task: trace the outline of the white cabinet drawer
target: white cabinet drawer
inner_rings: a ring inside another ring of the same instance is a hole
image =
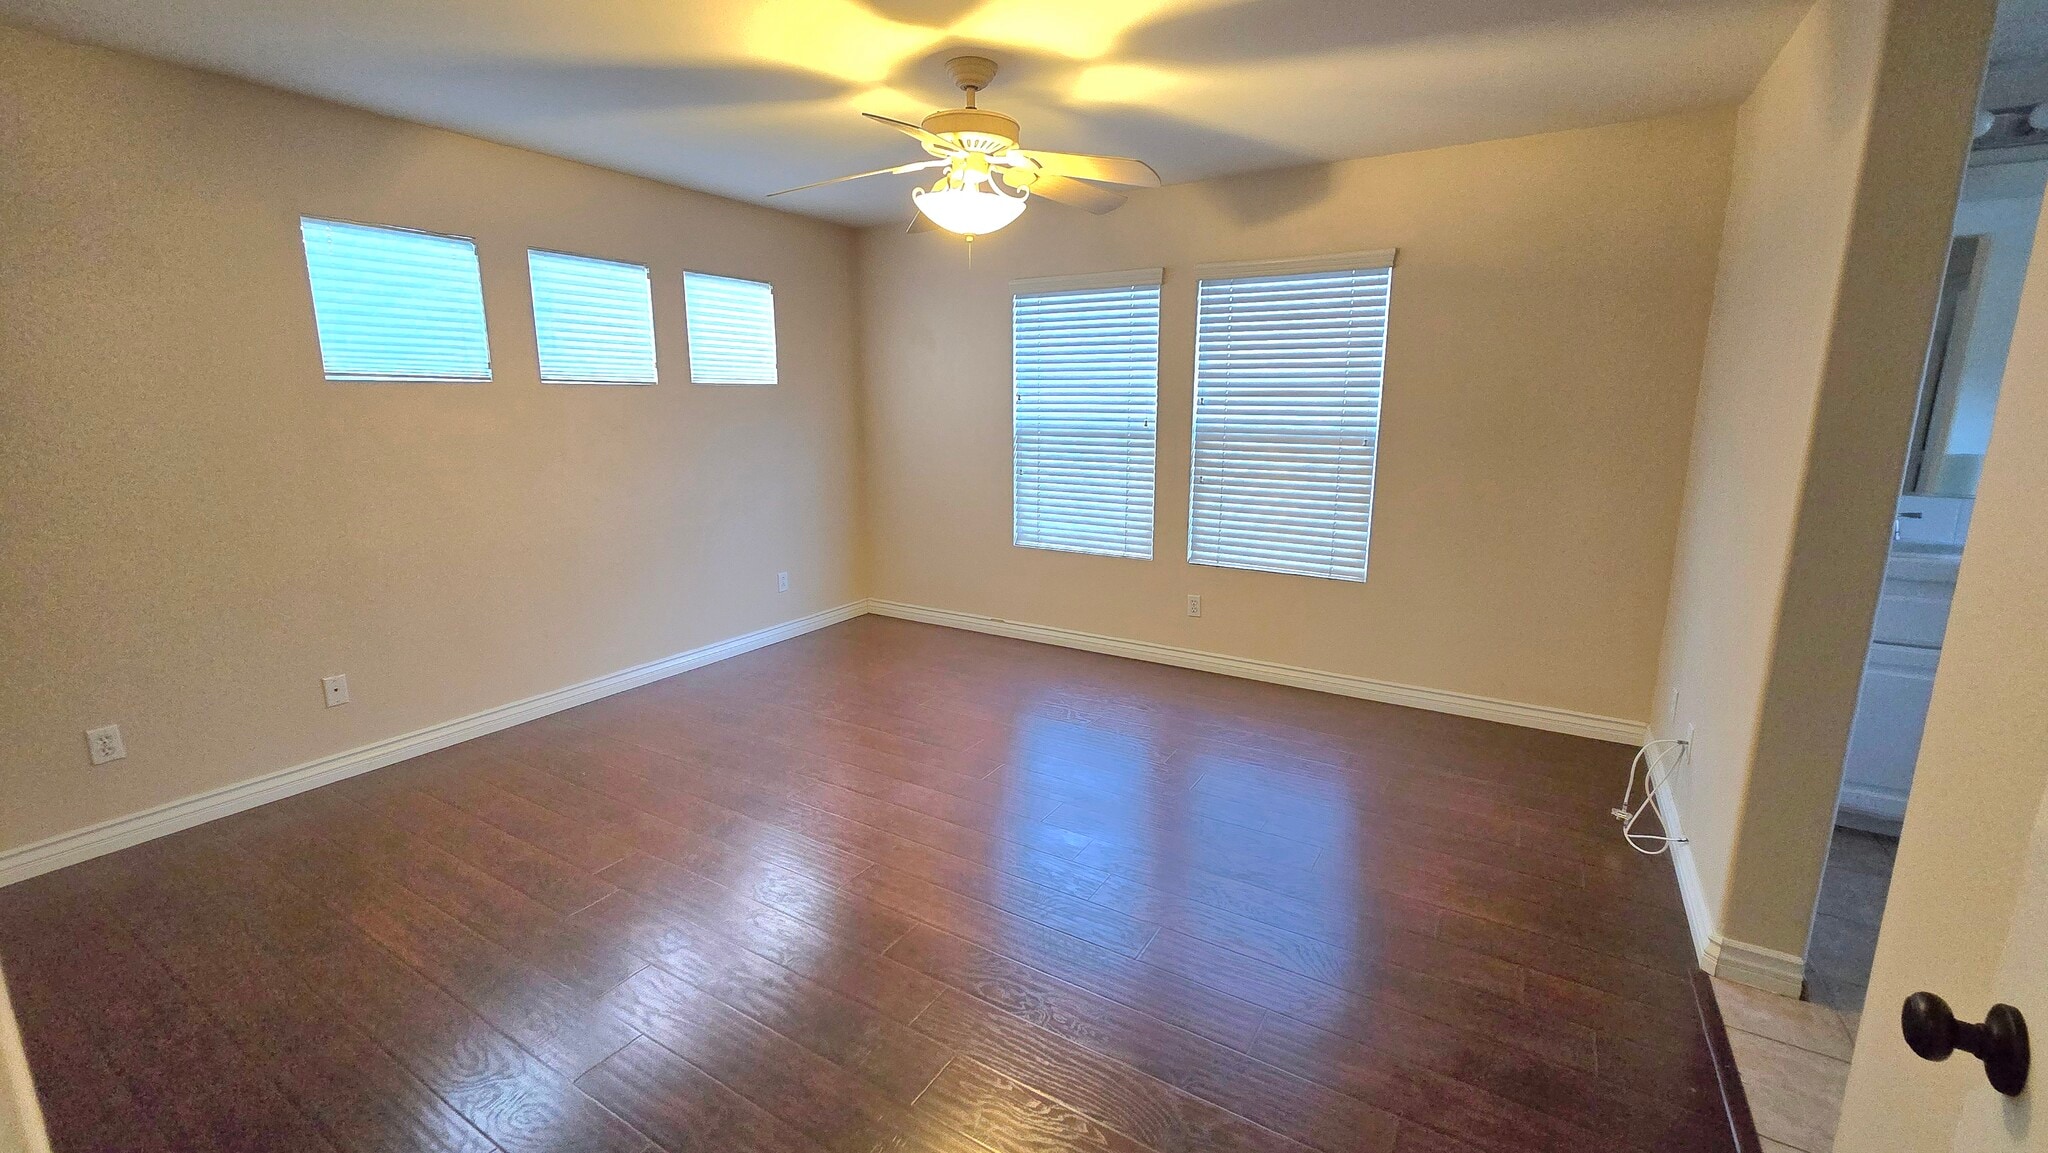
[[[1884,644],[1899,644],[1938,648],[1942,643],[1960,560],[1959,554],[1895,549],[1888,561],[1873,626],[1872,641]]]
[[[1887,580],[1883,587],[1873,625],[1872,640],[1877,643],[1937,648],[1942,644],[1954,585],[1925,582],[1903,582]]]
[[[1893,820],[1902,818],[1929,705],[1939,652],[1933,649],[1873,643],[1869,651],[1845,759],[1841,803],[1844,808]]]

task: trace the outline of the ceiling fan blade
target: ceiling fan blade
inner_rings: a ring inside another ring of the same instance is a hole
[[[938,230],[939,226],[921,211],[915,211],[909,225],[906,229],[906,234],[913,234]]]
[[[1157,187],[1161,185],[1160,176],[1148,165],[1135,159],[1027,150],[1020,150],[1022,155],[1037,163],[1043,171],[1056,175],[1141,187]]]
[[[1028,186],[1032,196],[1042,196],[1060,203],[1082,208],[1092,213],[1103,214],[1119,208],[1127,199],[1126,194],[1102,188],[1055,174],[1041,172]]]
[[[960,150],[944,139],[919,126],[873,113],[861,113],[864,117],[893,127],[919,141],[928,151],[932,151],[935,155],[950,155]]]
[[[946,165],[947,161],[940,158],[839,177],[769,193],[770,197],[821,187],[828,185],[880,175],[898,174]]]

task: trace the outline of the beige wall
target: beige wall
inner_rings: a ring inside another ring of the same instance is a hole
[[[0,850],[638,664],[850,600],[858,594],[853,239],[847,230],[203,74],[0,28],[0,567]],[[296,227],[301,212],[467,234],[479,239],[496,380],[480,385],[324,383]],[[651,265],[662,383],[649,389],[538,384],[523,258],[529,244]],[[717,390],[688,385],[680,279],[685,267],[765,279],[777,286],[782,385]],[[123,726],[129,758],[91,769],[81,730],[113,721]],[[348,673],[354,703],[323,709],[319,677]],[[773,574],[787,570],[794,589],[778,596]]]
[[[874,228],[860,238],[874,596],[1617,718],[1642,719],[1651,686],[1727,179],[1732,117],[1713,112],[1186,185],[1141,194],[1105,218],[1045,205],[974,247],[972,268],[959,241]],[[1185,563],[1195,276],[1197,262],[1283,257],[1397,246],[1369,581],[1357,584],[1191,566]],[[1011,546],[1009,278],[1163,266],[1155,557],[1150,562],[1047,552]],[[1205,596],[1201,620],[1183,615],[1187,593]]]
[[[1820,0],[1739,112],[1732,191],[1704,366],[1653,722],[1664,737],[1694,733],[1691,763],[1674,788],[1680,821],[1713,926],[1725,938],[1796,956],[1803,953],[1833,810],[1941,270],[1991,8],[1989,0]]]

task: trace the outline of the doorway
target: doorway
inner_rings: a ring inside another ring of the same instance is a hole
[[[1959,197],[1952,242],[1920,393],[1886,566],[1845,757],[1836,822],[1806,954],[1807,999],[1840,1012],[1854,1024],[1862,1009],[1906,805],[2004,372],[2048,176],[2048,103],[2002,108],[1984,115]]]

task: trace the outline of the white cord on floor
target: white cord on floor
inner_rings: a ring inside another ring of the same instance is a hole
[[[1669,836],[1669,827],[1656,799],[1657,792],[1689,754],[1689,741],[1682,739],[1660,739],[1647,742],[1637,753],[1631,764],[1622,805],[1610,811],[1610,815],[1622,823],[1624,837],[1637,852],[1651,856],[1665,854],[1673,843],[1684,843],[1688,838]],[[1660,833],[1636,832],[1636,826],[1645,813],[1654,813]],[[1642,769],[1644,795],[1639,803],[1634,798],[1638,767]]]

